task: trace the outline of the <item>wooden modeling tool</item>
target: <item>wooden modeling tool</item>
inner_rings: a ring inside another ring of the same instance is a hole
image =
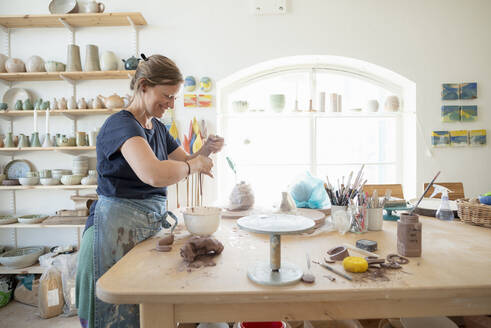
[[[323,267],[340,276],[350,281],[352,281],[352,277],[334,268],[333,267],[323,263],[321,263],[317,261],[312,261],[317,264],[318,264]]]

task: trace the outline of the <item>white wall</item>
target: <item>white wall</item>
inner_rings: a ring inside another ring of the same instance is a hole
[[[140,49],[147,54],[160,53],[175,59],[185,75],[209,76],[217,81],[243,68],[265,61],[281,57],[299,55],[332,55],[356,58],[390,69],[415,82],[417,114],[423,128],[423,134],[417,134],[417,186],[421,186],[432,177],[437,170],[442,170],[440,181],[463,181],[467,196],[473,196],[490,190],[491,178],[488,168],[491,157],[490,145],[483,148],[437,149],[432,151],[432,157],[426,156],[424,143],[429,144],[431,130],[478,129],[491,127],[490,101],[491,81],[491,46],[489,42],[491,2],[486,0],[435,0],[431,1],[355,0],[336,1],[332,0],[290,0],[288,15],[256,17],[250,14],[248,0],[219,0],[208,2],[195,0],[179,1],[150,1],[104,0],[108,12],[141,11],[149,24],[140,31]],[[20,29],[12,31],[12,55],[24,60],[36,53],[46,59],[66,61],[66,44],[69,35],[64,29]],[[479,106],[478,122],[463,124],[444,124],[440,122],[440,91],[442,82],[465,82],[478,81],[478,100],[471,102]],[[77,32],[77,43],[81,46],[83,59],[85,43],[99,44],[100,50],[114,50],[118,56],[125,58],[131,55],[131,30],[126,27],[86,28]],[[61,207],[70,207],[69,193],[59,191],[50,196],[45,193],[18,192],[19,212],[28,211],[51,212]],[[78,89],[78,96],[127,92],[128,81],[90,81],[81,83]],[[0,1],[0,14],[47,14],[48,1]],[[15,85],[28,88],[45,97],[70,95],[71,89],[63,82],[28,82]],[[70,156],[54,153],[50,154],[27,154],[23,157],[45,166],[70,167]],[[178,118],[182,121],[181,128],[187,129],[187,121],[195,114],[210,121],[214,119],[214,110],[185,110],[178,104]],[[24,117],[15,121],[15,133],[28,131],[32,122]],[[84,118],[78,126],[82,130],[100,122],[103,118]],[[59,116],[52,125],[68,132],[70,128],[69,121]],[[9,194],[0,192],[0,212],[8,211]],[[10,128],[6,122],[0,121],[0,135]],[[5,165],[9,158],[0,156],[0,164]],[[7,89],[0,85],[0,95]],[[6,236],[0,230],[0,241]]]

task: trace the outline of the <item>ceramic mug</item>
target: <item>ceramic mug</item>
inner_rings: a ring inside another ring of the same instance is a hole
[[[88,1],[85,5],[85,12],[88,13],[100,13],[104,12],[105,8],[105,5],[102,3],[101,2],[97,3],[97,2],[93,0],[94,1]]]
[[[367,101],[366,110],[369,112],[377,112],[379,108],[379,103],[376,99],[372,99]]]
[[[52,171],[48,169],[45,169],[39,172],[39,177],[42,178],[51,178],[52,176]]]
[[[77,146],[87,146],[86,141],[86,133],[84,132],[77,132],[76,141]]]

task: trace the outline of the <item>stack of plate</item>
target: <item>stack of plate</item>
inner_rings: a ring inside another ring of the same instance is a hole
[[[72,169],[73,175],[87,176],[89,166],[88,161],[88,157],[86,156],[76,156],[78,157],[74,157],[73,162]]]

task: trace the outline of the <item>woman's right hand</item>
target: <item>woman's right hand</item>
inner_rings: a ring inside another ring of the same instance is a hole
[[[213,166],[213,162],[209,157],[201,156],[203,155],[199,155],[194,158],[188,161],[190,165],[191,169],[191,173],[198,172],[205,174],[213,178],[213,176],[211,172],[211,170]]]

